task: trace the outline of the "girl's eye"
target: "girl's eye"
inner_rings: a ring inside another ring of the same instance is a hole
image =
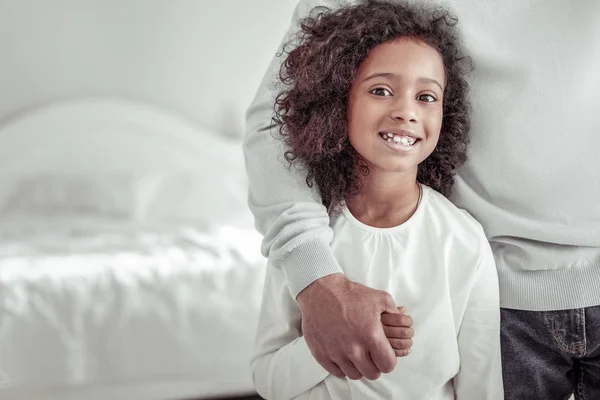
[[[430,103],[437,101],[437,100],[433,95],[429,94],[422,94],[424,95],[419,95],[417,98],[418,100],[423,102]]]
[[[391,96],[391,92],[388,90],[384,88],[376,88],[370,91],[370,93],[371,93],[378,96]]]

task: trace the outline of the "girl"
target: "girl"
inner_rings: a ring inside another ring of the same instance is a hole
[[[330,375],[312,356],[301,334],[301,313],[287,286],[281,269],[268,268],[252,366],[255,385],[262,397],[278,400],[293,399],[502,399],[499,341],[499,306],[496,270],[491,250],[480,224],[446,199],[452,189],[454,170],[465,161],[469,126],[466,76],[470,60],[463,54],[455,28],[456,20],[447,11],[380,1],[365,1],[335,11],[317,7],[302,24],[297,47],[289,53],[281,69],[281,81],[289,86],[276,98],[276,122],[288,148],[285,159],[306,169],[308,186],[316,184],[324,203],[330,210],[334,252],[348,279],[389,293],[413,316],[415,333],[411,354],[398,360],[395,370],[374,381],[343,379]],[[399,356],[408,343],[382,315],[383,329]]]

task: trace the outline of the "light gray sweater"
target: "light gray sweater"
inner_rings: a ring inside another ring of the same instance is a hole
[[[470,80],[473,111],[472,138],[468,162],[460,169],[451,199],[456,205],[469,211],[483,226],[493,249],[498,269],[502,307],[527,310],[553,310],[600,305],[600,127],[600,1],[562,1],[508,0],[502,1],[446,0],[458,17],[467,49],[476,64]],[[288,166],[283,157],[283,143],[275,138],[277,130],[271,126],[274,97],[278,91],[277,75],[282,59],[275,56],[247,113],[247,131],[244,147],[250,184],[249,205],[256,218],[256,227],[264,236],[262,251],[277,266],[282,268],[294,296],[316,279],[341,270],[330,248],[332,237],[327,210],[321,204],[317,190],[307,187],[303,171]],[[341,0],[301,0],[294,13],[289,32],[298,30],[298,20],[317,4],[333,7],[352,2]]]

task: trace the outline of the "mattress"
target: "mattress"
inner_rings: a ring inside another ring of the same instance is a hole
[[[149,223],[83,216],[21,216],[4,217],[0,223],[0,397],[18,399],[21,388],[39,399],[94,398],[76,394],[87,390],[99,394],[97,398],[167,399],[249,393],[253,392],[248,366],[261,299],[265,262],[259,252],[261,238],[254,230],[224,225],[214,228],[179,224]]]

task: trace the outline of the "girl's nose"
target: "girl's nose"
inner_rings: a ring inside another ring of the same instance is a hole
[[[402,120],[406,122],[414,123],[418,122],[416,106],[414,99],[397,99],[393,104],[390,114],[391,118],[398,120]]]

